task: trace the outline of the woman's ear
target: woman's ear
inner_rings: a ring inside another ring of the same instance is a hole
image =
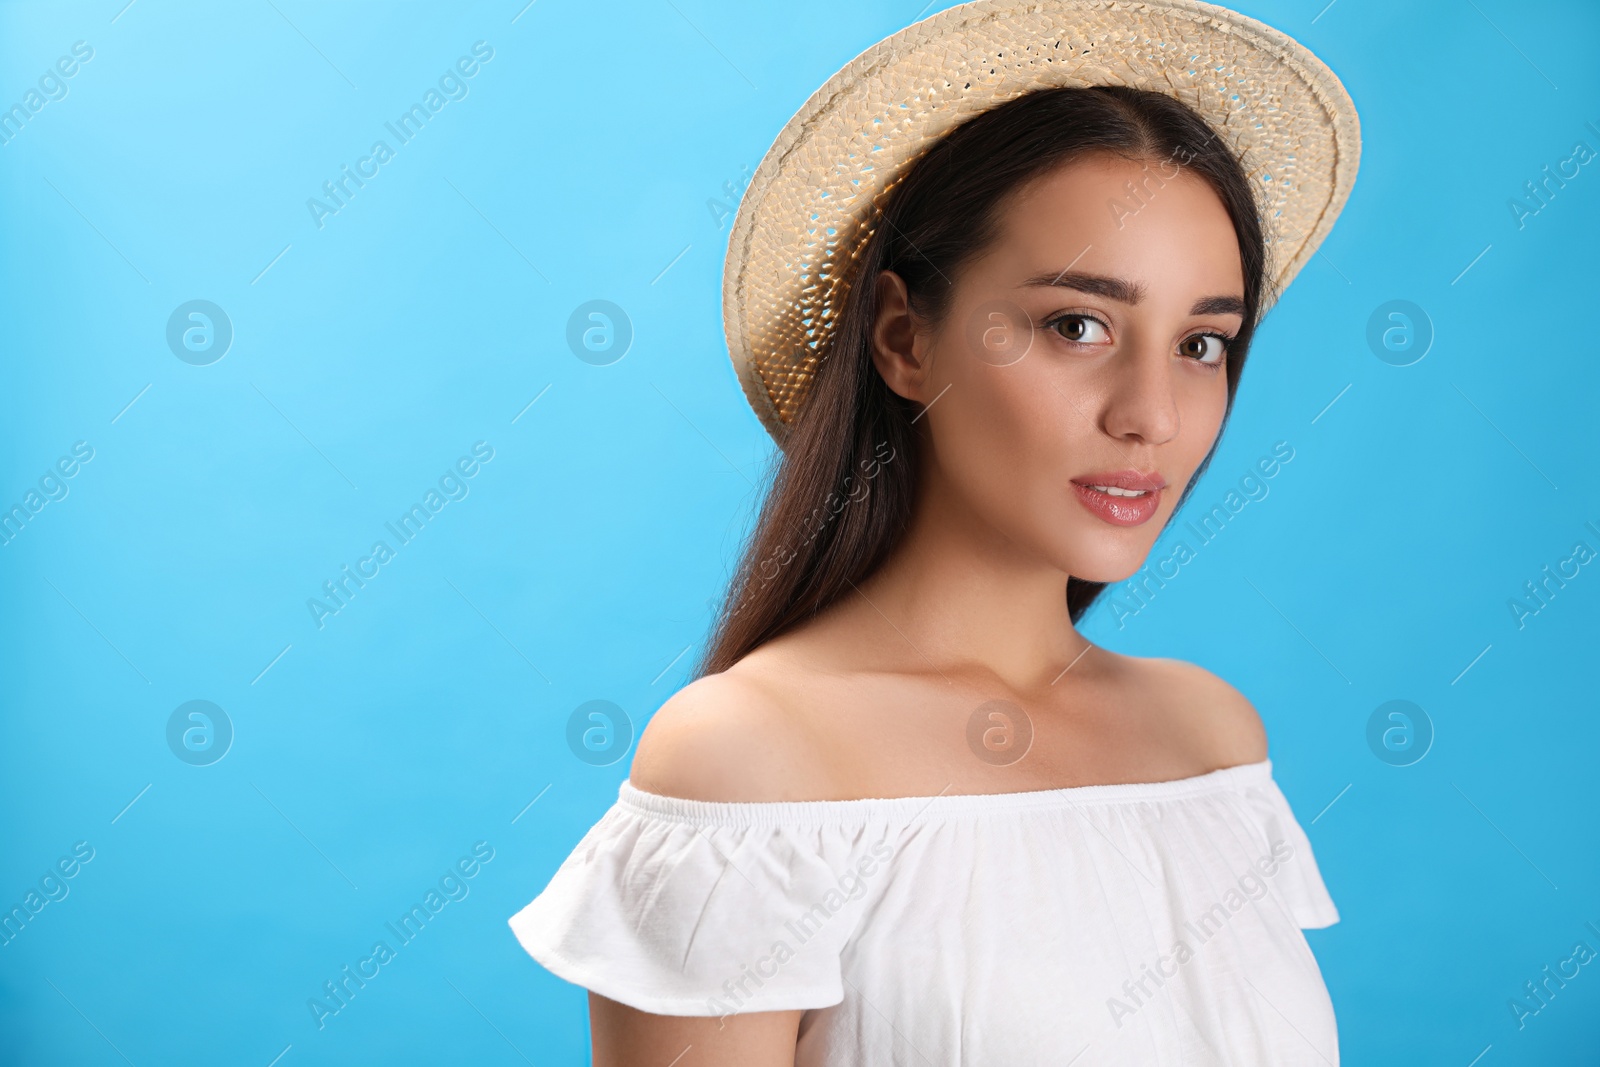
[[[893,271],[884,269],[876,277],[876,315],[871,331],[871,352],[874,365],[891,391],[904,398],[924,403],[930,363],[926,349],[929,340],[918,328],[918,322],[909,305],[907,288],[903,279]]]

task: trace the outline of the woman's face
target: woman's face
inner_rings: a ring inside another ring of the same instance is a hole
[[[1205,181],[1173,161],[1142,163],[1097,153],[1057,168],[1019,189],[1004,206],[999,236],[958,275],[947,316],[936,332],[905,314],[904,283],[889,271],[880,275],[874,359],[892,390],[928,406],[919,420],[929,444],[919,490],[945,521],[972,524],[982,535],[1081,579],[1106,583],[1127,578],[1141,566],[1183,489],[1218,434],[1227,403],[1226,343],[1242,326],[1244,283],[1235,231],[1223,204]]]

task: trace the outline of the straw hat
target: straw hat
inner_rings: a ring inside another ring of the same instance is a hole
[[[1122,85],[1163,92],[1193,107],[1232,147],[1257,191],[1267,243],[1267,288],[1282,291],[1320,245],[1349,195],[1359,163],[1359,126],[1355,107],[1340,81],[1312,52],[1274,28],[1225,8],[1192,0],[974,0],[917,22],[870,47],[831,77],[789,120],[754,172],[737,211],[723,273],[724,324],[731,357],[749,403],[779,444],[803,402],[852,280],[851,256],[872,232],[873,216],[906,168],[927,144],[976,113],[1032,90],[1058,86]]]

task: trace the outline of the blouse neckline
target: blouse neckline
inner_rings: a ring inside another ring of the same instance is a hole
[[[787,801],[709,801],[672,797],[638,790],[625,778],[619,786],[618,806],[625,810],[662,819],[705,825],[778,825],[854,821],[864,818],[933,816],[1000,813],[1094,805],[1145,803],[1227,791],[1272,780],[1270,758],[1256,762],[1236,765],[1185,778],[1153,782],[1096,784],[998,793],[941,794],[926,796]]]

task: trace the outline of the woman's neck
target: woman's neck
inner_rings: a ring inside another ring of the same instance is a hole
[[[1054,681],[1089,645],[1072,624],[1066,602],[1067,574],[1045,560],[1029,555],[949,494],[925,482],[906,532],[886,563],[862,584],[846,609],[863,639],[867,633],[897,634],[917,656],[942,670],[970,667],[986,669],[1021,691]]]

